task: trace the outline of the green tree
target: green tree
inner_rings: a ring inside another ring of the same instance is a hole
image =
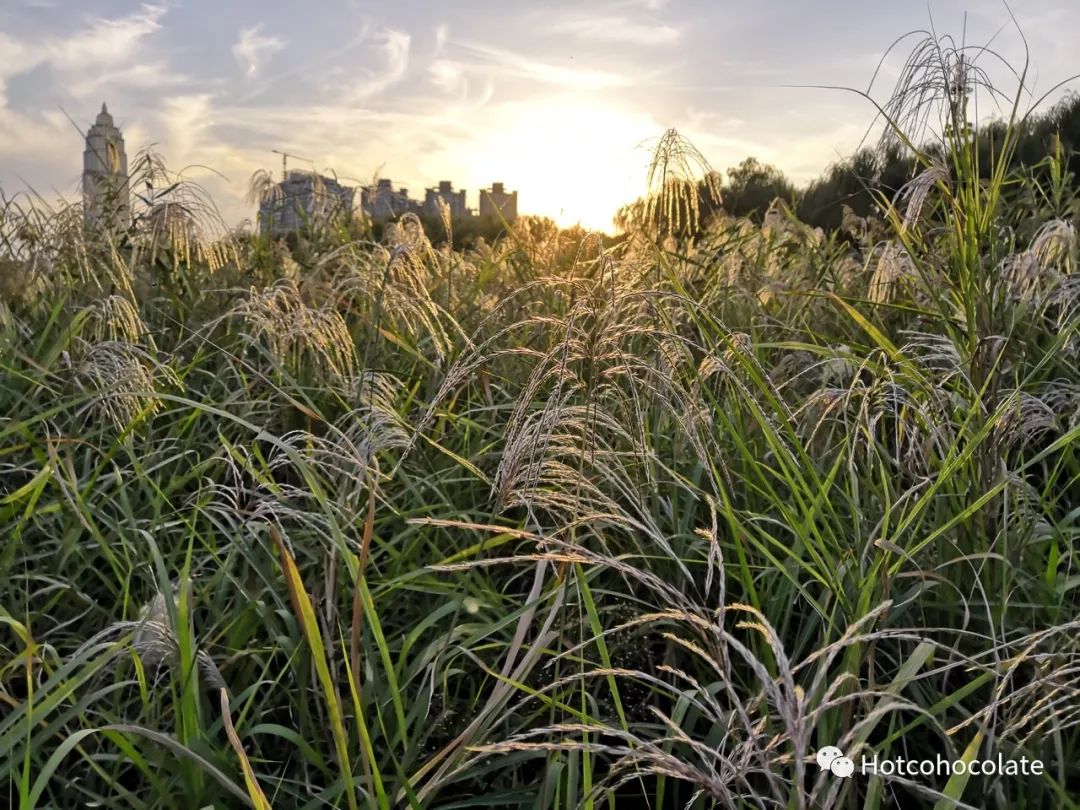
[[[734,216],[749,217],[760,220],[776,198],[793,205],[796,193],[793,185],[777,167],[763,163],[754,157],[748,157],[735,167],[728,170],[726,182],[723,189],[723,204],[726,211]]]

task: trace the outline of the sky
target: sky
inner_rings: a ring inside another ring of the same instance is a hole
[[[335,173],[356,186],[384,176],[422,199],[424,188],[448,178],[477,206],[477,190],[499,180],[519,192],[519,210],[607,231],[616,208],[644,193],[651,145],[670,126],[689,138],[715,169],[724,170],[751,155],[776,166],[800,183],[857,149],[874,117],[874,107],[854,93],[819,88],[825,84],[866,90],[883,55],[899,36],[928,28],[992,47],[1015,65],[1023,63],[1023,44],[1001,0],[850,0],[763,0],[733,3],[722,0],[541,0],[526,3],[321,0],[287,3],[195,0],[143,3],[114,0],[5,0],[0,7],[0,187],[7,196],[29,189],[47,201],[77,196],[85,130],[106,100],[131,154],[152,143],[172,168],[208,189],[229,226],[254,217],[244,193],[255,169],[281,170],[279,149],[297,155],[289,166]],[[1080,27],[1078,0],[1015,0],[1010,4],[1030,51],[1029,90],[1037,97],[1080,68],[1076,40]],[[877,98],[887,97],[907,51],[902,43],[880,71],[872,89]],[[1008,69],[986,55],[981,64],[1008,90],[1016,86]]]

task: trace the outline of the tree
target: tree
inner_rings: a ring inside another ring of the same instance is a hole
[[[780,170],[774,166],[762,163],[754,157],[748,157],[737,166],[728,170],[727,175],[728,180],[723,189],[723,208],[730,214],[741,217],[750,217],[760,220],[773,202],[779,198],[790,205],[794,204],[795,188]]]

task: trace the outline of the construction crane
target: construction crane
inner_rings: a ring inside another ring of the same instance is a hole
[[[292,158],[313,164],[313,161],[304,157],[279,150],[273,149],[272,152],[282,156],[282,169],[283,173],[282,178],[283,181],[287,179],[287,159]]]

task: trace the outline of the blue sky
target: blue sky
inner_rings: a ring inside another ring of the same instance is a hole
[[[907,2],[761,0],[753,3],[628,0],[512,3],[318,0],[290,4],[259,2],[63,2],[59,0],[7,0],[0,9],[0,186],[8,195],[29,185],[48,199],[77,193],[82,140],[65,113],[84,129],[106,99],[132,152],[153,141],[174,169],[198,163],[187,174],[209,188],[230,225],[252,214],[243,200],[247,179],[257,168],[280,169],[276,148],[308,157],[314,166],[366,184],[377,172],[416,193],[444,178],[468,190],[474,206],[477,189],[499,179],[519,190],[521,210],[604,228],[617,205],[643,191],[648,141],[672,125],[692,139],[716,169],[725,169],[750,154],[777,165],[800,182],[857,147],[874,115],[871,106],[851,94],[785,86],[819,84],[866,87],[883,52],[901,33],[930,26],[960,36],[967,11],[967,41],[992,44],[1018,62],[1022,44],[998,0]],[[1080,68],[1076,52],[1080,4],[1073,0],[1011,3],[1031,49],[1033,90],[1041,92]],[[901,63],[902,51],[888,63],[878,83],[884,96]],[[994,72],[1008,86],[1008,73]]]

